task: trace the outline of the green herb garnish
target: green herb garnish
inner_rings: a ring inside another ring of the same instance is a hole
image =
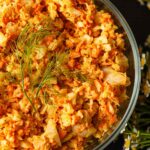
[[[11,49],[15,52],[17,59],[20,64],[21,84],[22,90],[24,94],[31,104],[33,107],[35,111],[36,109],[33,103],[32,98],[30,98],[27,92],[24,88],[24,78],[28,76],[31,81],[32,79],[32,65],[34,50],[37,50],[41,45],[42,40],[47,36],[51,34],[52,30],[52,26],[48,22],[46,19],[46,23],[42,25],[40,24],[36,26],[30,25],[28,24],[22,31],[15,42],[13,40],[11,47]],[[49,57],[49,60],[45,70],[43,71],[43,75],[39,75],[41,76],[41,80],[33,86],[33,88],[36,88],[36,92],[35,97],[37,98],[40,91],[45,85],[51,87],[52,89],[52,85],[57,83],[57,81],[60,76],[64,76],[71,79],[76,78],[84,82],[86,81],[86,77],[78,70],[71,70],[67,67],[67,63],[69,58],[69,50],[65,50],[65,51],[54,52],[53,51]],[[47,102],[47,97],[44,93],[45,102]],[[32,90],[35,91],[35,89]],[[58,34],[59,36],[59,31]]]
[[[47,66],[44,73],[43,77],[39,85],[37,90],[36,97],[38,96],[40,90],[44,85],[48,84],[52,85],[55,78],[56,81],[57,83],[57,78],[58,78],[62,75],[66,77],[67,78],[76,78],[83,82],[84,82],[88,79],[80,72],[82,71],[76,70],[72,71],[67,68],[66,64],[68,61],[69,55],[68,51],[64,51],[66,52],[61,52],[55,53],[53,57],[51,59],[47,65]]]
[[[20,64],[21,80],[22,80],[21,84],[22,90],[24,94],[31,104],[33,107],[35,111],[36,109],[34,105],[32,100],[28,95],[25,89],[24,88],[24,77],[27,76],[31,77],[30,76],[32,73],[32,54],[34,50],[40,46],[40,42],[47,36],[51,34],[51,31],[47,28],[40,26],[40,29],[39,26],[26,25],[25,27],[19,35],[17,40],[12,42],[11,49],[15,52],[17,59],[18,60]]]

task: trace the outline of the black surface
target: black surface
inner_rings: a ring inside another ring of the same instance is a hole
[[[134,34],[138,44],[143,44],[148,34],[149,32],[150,34],[150,10],[148,10],[146,6],[141,6],[137,0],[111,0],[113,3],[120,11],[127,21],[131,28]]]
[[[120,136],[118,136],[116,140],[113,142],[111,142],[113,143],[109,145],[105,150],[123,150],[123,146],[124,142],[123,137],[121,134]]]
[[[138,44],[139,45],[143,45],[144,42],[148,35],[148,32],[150,35],[150,10],[148,10],[146,6],[141,6],[137,0],[111,0],[111,1],[119,10],[125,18],[132,30]],[[122,136],[119,136],[117,140],[108,146],[105,150],[123,150],[123,140]]]

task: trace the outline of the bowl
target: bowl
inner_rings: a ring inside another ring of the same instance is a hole
[[[116,7],[108,0],[95,0],[94,2],[97,7],[98,10],[102,9],[107,11],[107,12],[111,13],[116,24],[118,25],[119,29],[120,32],[124,32],[126,34],[126,38],[125,41],[127,50],[126,55],[128,57],[129,65],[128,71],[127,73],[130,78],[131,82],[131,85],[128,87],[127,91],[128,97],[129,95],[129,100],[120,107],[119,112],[118,114],[120,119],[116,125],[111,128],[109,132],[106,133],[103,139],[100,143],[95,139],[96,140],[93,140],[92,144],[89,144],[87,148],[89,150],[93,149],[96,150],[102,150],[108,146],[120,133],[125,127],[135,107],[137,100],[139,92],[140,86],[141,75],[140,68],[140,57],[138,51],[137,43],[136,42],[133,34],[128,24],[122,15]]]

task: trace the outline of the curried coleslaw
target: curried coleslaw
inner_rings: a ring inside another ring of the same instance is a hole
[[[118,111],[123,102],[129,100],[126,92],[127,88],[130,84],[130,80],[127,75],[128,63],[128,59],[125,55],[126,48],[125,45],[125,33],[120,32],[111,14],[105,10],[98,11],[92,0],[5,0],[0,0],[0,149],[3,150],[23,149],[28,150],[80,150],[85,149],[86,142],[89,138],[93,137],[101,141],[103,137],[119,120]]]

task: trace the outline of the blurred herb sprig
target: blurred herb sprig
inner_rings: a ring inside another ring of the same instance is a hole
[[[124,148],[126,150],[142,150],[147,148],[150,147],[150,54],[149,50],[150,42],[150,35],[146,41],[145,46],[142,48],[140,48],[141,56],[141,64],[142,78],[140,94],[138,100],[135,110],[129,122],[128,121],[128,125],[126,128],[125,132],[123,133],[125,141]]]

